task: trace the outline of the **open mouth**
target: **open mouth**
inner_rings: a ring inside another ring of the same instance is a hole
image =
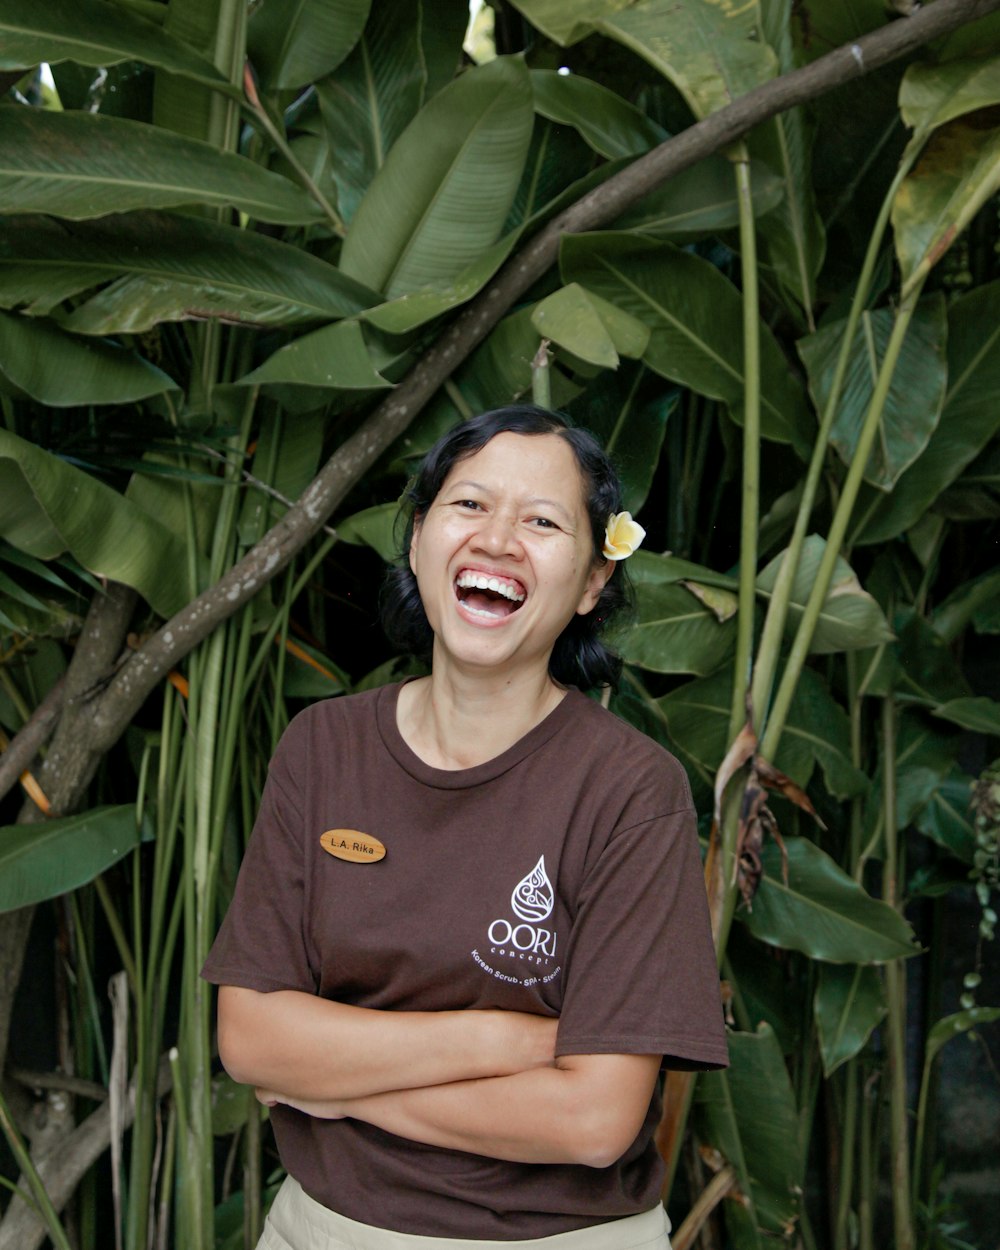
[[[459,600],[467,610],[475,615],[491,619],[504,618],[516,612],[526,598],[524,587],[513,579],[493,576],[472,570],[463,570],[455,580],[455,591]]]

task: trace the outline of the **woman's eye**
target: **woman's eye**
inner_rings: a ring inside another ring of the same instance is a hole
[[[540,528],[553,529],[559,528],[556,524],[549,519],[544,517],[536,517],[531,520],[533,524]]]
[[[476,501],[467,499],[458,501],[458,506],[461,508],[471,510],[479,510],[482,506]]]

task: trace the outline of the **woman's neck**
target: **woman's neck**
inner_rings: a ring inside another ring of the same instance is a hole
[[[512,679],[491,674],[487,677],[450,673],[446,675],[437,670],[430,676],[404,685],[397,706],[397,726],[405,742],[424,762],[434,767],[450,770],[470,768],[497,757],[532,730],[560,703],[567,692],[552,681],[547,672],[539,677]]]

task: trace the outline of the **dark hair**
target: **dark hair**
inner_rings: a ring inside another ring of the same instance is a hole
[[[595,560],[601,561],[607,521],[611,514],[622,510],[622,489],[617,473],[595,437],[583,428],[570,426],[564,416],[532,405],[510,405],[478,415],[448,431],[428,452],[404,494],[403,505],[406,520],[400,562],[388,572],[381,602],[382,625],[391,643],[429,663],[434,639],[408,559],[414,524],[426,514],[455,463],[477,452],[499,433],[531,435],[555,434],[564,439],[573,451],[584,482],[586,507],[590,518]],[[620,566],[604,587],[594,608],[588,614],[576,614],[556,641],[548,665],[553,680],[585,690],[607,684],[616,685],[623,661],[603,643],[600,636],[612,621],[631,612],[634,600],[630,579]]]

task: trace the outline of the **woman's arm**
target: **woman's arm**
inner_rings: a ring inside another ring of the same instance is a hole
[[[578,1163],[599,1168],[609,1166],[631,1146],[646,1116],[661,1061],[660,1055],[584,1055],[559,1057],[555,1065],[510,1075],[381,1093],[360,1098],[325,1101],[300,1100],[259,1087],[258,1099],[270,1105],[280,1101],[320,1118],[355,1118],[411,1140],[506,1160],[531,1163]]]
[[[282,1090],[288,1097],[314,1100],[351,1099],[382,1092],[516,1073],[553,1064],[557,1020],[523,1013],[494,1010],[400,1012],[354,1007],[298,991],[261,992],[224,985],[219,989],[218,1034],[220,1057],[229,1074],[238,1082]]]

